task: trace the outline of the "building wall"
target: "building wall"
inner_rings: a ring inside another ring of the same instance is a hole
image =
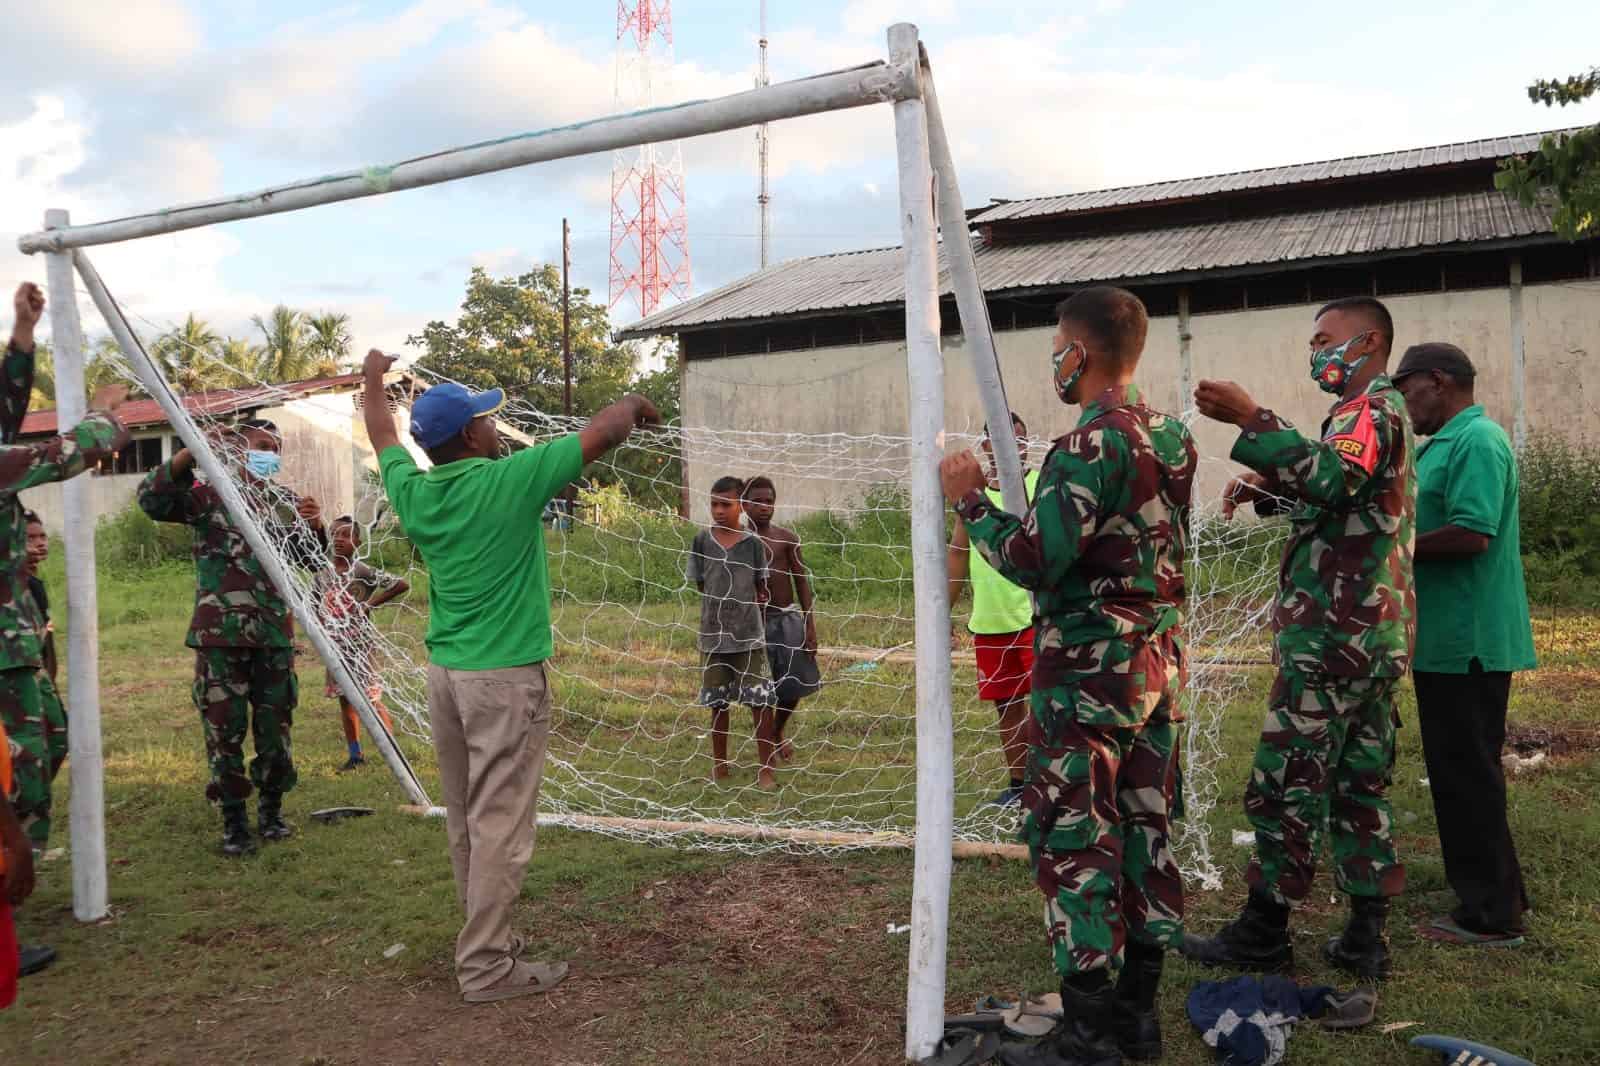
[[[139,485],[145,474],[102,475],[86,473],[83,478],[90,486],[91,509],[97,520],[120,512],[133,503]],[[61,536],[64,526],[64,507],[61,483],[53,483],[28,489],[19,494],[23,506],[37,512],[50,535]],[[132,434],[135,441],[154,438],[163,440],[162,457],[169,459],[174,449],[170,430],[163,425],[159,430]]]
[[[688,361],[684,386],[683,422],[685,426],[779,434],[905,435],[907,397],[904,344],[895,342]],[[1530,433],[1556,432],[1575,439],[1600,433],[1600,378],[1584,381],[1588,354],[1600,351],[1600,280],[1529,286],[1523,290],[1526,366],[1526,417]],[[1249,388],[1256,399],[1315,432],[1329,401],[1308,378],[1307,345],[1316,304],[1191,316],[1192,377],[1230,377]],[[707,489],[718,476],[766,473],[777,481],[781,516],[848,507],[862,496],[863,481],[838,477],[840,470],[866,471],[872,480],[903,480],[906,459],[902,448],[891,457],[882,443],[865,440],[828,450],[824,463],[800,456],[775,436],[741,448],[691,432],[685,452],[693,518],[705,522]],[[1513,429],[1510,294],[1508,288],[1386,297],[1396,322],[1396,352],[1424,340],[1448,340],[1466,350],[1479,369],[1478,394],[1490,416]],[[1050,329],[997,332],[996,341],[1010,402],[1040,441],[1070,430],[1075,415],[1056,400],[1049,378]],[[1176,413],[1183,410],[1177,317],[1152,318],[1140,379],[1156,406]],[[977,435],[984,421],[963,341],[957,336],[944,343],[947,433]],[[1196,429],[1203,460],[1201,494],[1219,493],[1232,466],[1225,458],[1235,436],[1230,428],[1201,420]]]

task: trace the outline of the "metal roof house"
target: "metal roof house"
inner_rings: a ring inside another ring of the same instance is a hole
[[[1492,188],[1498,159],[1533,150],[1543,134],[1527,134],[1120,188],[993,203],[969,211],[970,234],[1011,399],[1036,436],[1054,436],[1069,424],[1043,383],[1055,302],[1087,283],[1119,284],[1141,295],[1153,319],[1141,376],[1157,404],[1180,411],[1190,382],[1205,377],[1233,377],[1303,424],[1315,425],[1326,407],[1305,373],[1305,340],[1317,305],[1358,292],[1384,298],[1396,316],[1396,349],[1427,339],[1459,343],[1479,365],[1480,396],[1492,415],[1519,433],[1600,429],[1600,383],[1584,388],[1585,355],[1600,349],[1600,241],[1564,242],[1553,233],[1544,208],[1525,208]],[[784,262],[642,319],[619,333],[622,338],[675,334],[684,364],[685,424],[806,433],[904,432],[903,319],[902,259],[898,247],[811,257]],[[955,431],[982,424],[943,270],[948,426]],[[1209,428],[1201,437],[1202,451],[1224,457],[1230,442]],[[693,454],[685,465],[691,491],[723,472],[698,469]],[[822,494],[791,495],[795,509],[831,505]]]

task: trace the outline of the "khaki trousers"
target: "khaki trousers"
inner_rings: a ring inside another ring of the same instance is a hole
[[[450,670],[430,663],[428,675],[429,713],[439,768],[454,880],[466,921],[457,939],[455,961],[461,992],[486,990],[509,974],[513,967],[511,917],[535,842],[535,810],[544,767],[550,724],[550,695],[543,663],[513,668],[481,671]]]

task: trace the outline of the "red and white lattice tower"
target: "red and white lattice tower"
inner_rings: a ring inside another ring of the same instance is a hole
[[[649,144],[613,153],[609,300],[612,308],[631,295],[641,315],[649,315],[665,297],[686,298],[691,290],[691,271],[688,245],[684,169],[679,144]],[[661,103],[672,68],[671,0],[619,0],[617,12],[615,101],[618,113],[640,110]]]

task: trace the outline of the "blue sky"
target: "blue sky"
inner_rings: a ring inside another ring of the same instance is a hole
[[[1285,4],[1204,5],[1113,0],[1074,4],[771,0],[772,73],[779,80],[878,57],[889,21],[917,21],[930,48],[968,201],[1119,185],[1600,121],[1600,104],[1556,112],[1529,105],[1522,89],[1533,77],[1566,75],[1600,62],[1600,5],[1589,3],[1345,3],[1332,10]],[[614,3],[445,0],[327,5],[243,0],[76,0],[35,8],[34,40],[9,57],[0,81],[0,285],[43,276],[43,264],[14,252],[14,239],[56,205],[87,221],[359,166],[612,111]],[[575,283],[605,292],[610,157],[591,158],[100,250],[94,256],[114,292],[157,328],[193,310],[234,333],[275,302],[351,313],[360,345],[396,346],[432,318],[452,316],[472,264],[507,273],[559,257],[560,218],[572,219]],[[782,123],[773,128],[775,257],[795,256],[896,241],[891,116],[877,108]],[[753,134],[743,131],[684,143],[696,293],[753,270],[757,256]],[[757,3],[675,1],[674,99],[745,89],[754,74]]]

